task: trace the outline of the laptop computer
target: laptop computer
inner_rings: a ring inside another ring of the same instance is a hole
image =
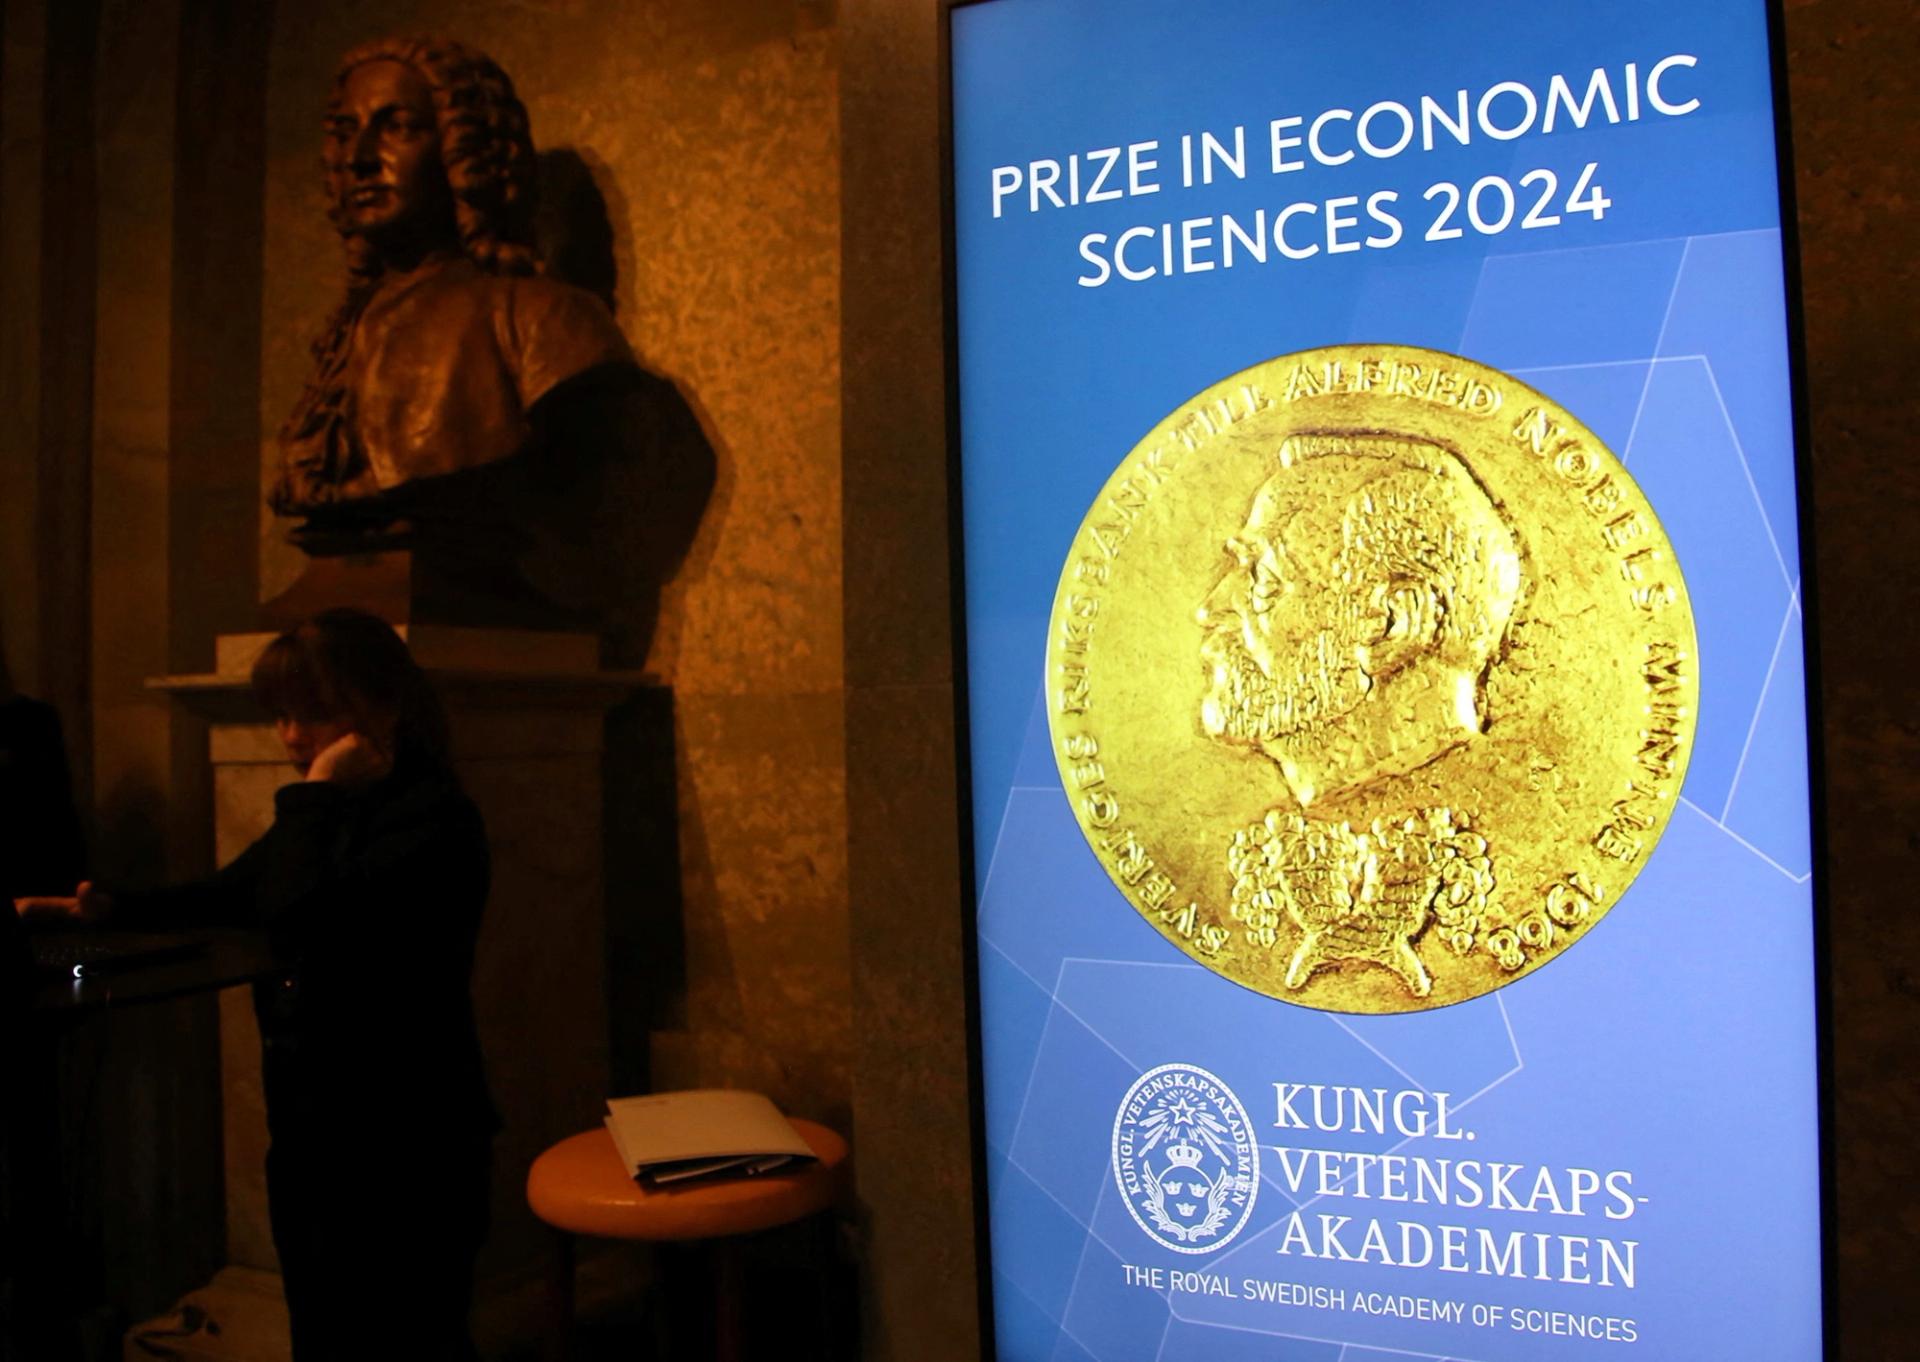
[[[190,958],[207,950],[206,941],[191,936],[110,931],[59,931],[30,933],[35,972],[41,979],[90,978]]]

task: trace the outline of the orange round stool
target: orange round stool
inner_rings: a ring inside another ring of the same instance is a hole
[[[714,1177],[663,1188],[646,1187],[631,1176],[603,1126],[569,1137],[543,1152],[529,1168],[526,1199],[535,1215],[559,1232],[550,1299],[555,1320],[549,1358],[564,1358],[573,1312],[573,1237],[581,1235],[663,1243],[702,1241],[712,1247],[716,1301],[715,1358],[724,1362],[740,1357],[741,1305],[738,1237],[793,1223],[831,1208],[850,1148],[844,1139],[823,1125],[793,1117],[791,1124],[816,1155],[815,1161],[796,1169],[752,1176]]]

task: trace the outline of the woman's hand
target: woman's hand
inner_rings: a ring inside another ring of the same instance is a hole
[[[93,924],[107,916],[111,909],[111,897],[84,880],[78,885],[74,896],[28,896],[13,899],[15,912],[24,919],[64,919],[79,924]]]
[[[309,781],[328,781],[345,784],[367,783],[381,778],[391,771],[393,762],[390,751],[365,735],[357,732],[350,732],[329,745],[314,758],[305,777]]]

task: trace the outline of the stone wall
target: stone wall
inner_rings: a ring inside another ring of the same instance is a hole
[[[1916,1312],[1910,1285],[1920,1261],[1920,1204],[1906,1151],[1920,1122],[1920,917],[1907,909],[1920,852],[1920,728],[1914,707],[1920,655],[1912,620],[1920,571],[1920,467],[1907,452],[1920,411],[1905,363],[1920,347],[1913,311],[1920,277],[1911,237],[1920,59],[1910,7],[1891,0],[1789,0],[1787,29],[1811,432],[1815,548],[1810,598],[1819,641],[1824,722],[1832,1044],[1829,1054],[1838,1247],[1836,1308],[1846,1362],[1909,1354]]]
[[[653,933],[648,949],[681,957],[632,961],[647,983],[655,1087],[727,1084],[761,1088],[792,1109],[846,1126],[849,1054],[841,705],[837,78],[834,34],[825,7],[785,0],[710,5],[697,0],[576,0],[554,5],[462,0],[284,0],[276,7],[268,68],[262,373],[259,420],[264,477],[273,437],[308,372],[307,344],[341,293],[344,277],[337,239],[325,219],[318,167],[320,115],[341,52],[390,33],[440,32],[488,52],[507,70],[527,107],[541,163],[589,175],[610,226],[617,317],[645,367],[676,385],[716,455],[717,483],[695,542],[642,656],[621,657],[673,686],[681,891],[680,925]],[[271,597],[298,573],[299,557],[261,515],[261,597]]]

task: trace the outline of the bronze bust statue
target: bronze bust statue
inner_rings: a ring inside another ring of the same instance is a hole
[[[595,630],[607,655],[625,665],[645,656],[664,584],[689,551],[716,476],[715,454],[693,411],[671,382],[640,368],[611,312],[615,273],[606,203],[577,154],[550,151],[537,166],[553,195],[537,225],[555,267],[550,273],[536,245],[536,162],[526,111],[505,72],[483,53],[442,37],[396,37],[356,47],[340,61],[325,113],[323,162],[329,215],[347,250],[347,291],[313,347],[314,370],[279,434],[279,465],[266,499],[277,515],[299,519],[288,537],[309,556],[302,577],[263,608],[267,621],[284,627],[331,606],[353,605],[402,623]]]
[[[348,291],[314,346],[315,371],[279,434],[281,468],[267,499],[277,515],[307,517],[294,537],[312,552],[324,541],[385,536],[431,517],[435,505],[459,505],[454,521],[490,499],[472,495],[472,475],[526,450],[541,402],[584,375],[635,365],[625,338],[599,297],[541,273],[532,240],[534,154],[526,112],[505,72],[484,54],[441,38],[393,38],[362,45],[342,58],[325,115],[324,167],[331,219],[344,240],[348,261]]]

